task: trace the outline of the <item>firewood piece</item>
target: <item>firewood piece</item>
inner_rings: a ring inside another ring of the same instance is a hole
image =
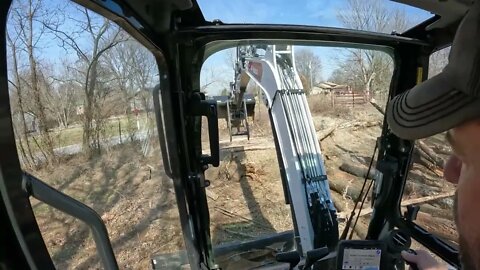
[[[343,171],[359,177],[365,178],[367,174],[368,168],[360,164],[354,164],[350,162],[343,162],[339,168]],[[377,171],[373,168],[372,167],[368,174],[368,179],[373,179],[375,176],[376,172]]]
[[[422,204],[420,207],[420,212],[428,213],[434,217],[442,218],[447,219],[453,220],[453,209],[443,209],[439,207],[436,207],[432,205],[428,204]]]
[[[451,148],[446,146],[440,145],[435,144],[432,148],[433,148],[436,153],[444,155],[448,155],[447,156],[452,154],[452,150]]]
[[[458,236],[456,232],[456,227],[453,221],[442,218],[439,218],[426,213],[418,212],[416,223],[420,225],[424,228],[429,232],[442,238],[453,242],[458,244]]]
[[[338,212],[346,212],[350,210],[350,209],[347,208],[347,203],[349,202],[345,200],[340,193],[334,191],[332,192],[331,193],[332,199],[336,208]]]
[[[365,239],[368,232],[368,226],[365,224],[368,224],[368,220],[364,219],[365,218],[360,218],[357,223],[354,229],[354,231],[358,236],[361,239]],[[353,227],[353,223],[352,221],[352,225]]]
[[[426,143],[421,140],[417,140],[416,143],[419,148],[431,159],[436,166],[443,169],[444,164],[444,160],[440,157],[438,156],[436,152],[427,145],[426,144]]]
[[[350,183],[348,181],[337,179],[330,179],[329,181],[329,185],[331,189],[339,193],[340,194],[344,194],[349,197],[353,200],[356,200],[360,194],[361,188],[361,183],[358,181],[354,181]],[[368,182],[367,185],[369,184]]]
[[[438,176],[442,176],[443,172],[437,168],[436,164],[429,160],[428,155],[419,148],[415,148],[413,154],[413,161],[423,166]]]

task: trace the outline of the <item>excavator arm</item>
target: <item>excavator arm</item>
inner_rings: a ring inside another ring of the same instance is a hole
[[[232,96],[237,104],[241,103],[247,86],[250,81],[255,83],[261,88],[263,100],[269,111],[280,167],[286,200],[290,205],[294,224],[297,249],[304,257],[309,251],[327,246],[331,251],[336,247],[338,240],[338,225],[336,217],[336,211],[331,198],[327,177],[321,151],[303,87],[299,76],[296,70],[293,46],[289,45],[281,46],[276,45],[262,46],[250,46],[237,47],[237,58],[235,74],[235,83],[232,89]]]

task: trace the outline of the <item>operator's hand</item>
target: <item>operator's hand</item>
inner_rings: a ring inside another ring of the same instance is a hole
[[[406,251],[402,251],[401,255],[406,262],[409,262],[415,264],[419,270],[448,270],[447,266],[437,262],[427,251],[423,250],[415,250],[415,253],[410,253]],[[410,269],[414,269],[411,266]]]

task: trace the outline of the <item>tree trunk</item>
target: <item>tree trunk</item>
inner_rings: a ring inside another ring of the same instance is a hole
[[[39,127],[42,140],[42,144],[47,148],[45,150],[47,154],[46,159],[46,163],[52,163],[55,158],[53,148],[53,142],[48,131],[46,111],[43,102],[41,98],[41,90],[39,89],[38,80],[39,79],[36,60],[34,56],[33,37],[33,17],[32,4],[30,3],[29,7],[28,22],[29,26],[29,30],[27,44],[27,50],[29,61],[31,80],[31,85],[33,94],[33,98],[36,106],[37,114],[39,122]]]
[[[95,133],[95,128],[93,124],[94,117],[94,113],[96,101],[95,92],[97,73],[97,61],[93,60],[90,64],[87,73],[85,89],[86,101],[85,109],[84,114],[85,114],[84,121],[84,128],[83,145],[85,150],[88,156],[92,156],[97,149],[98,145],[95,141],[96,138]]]
[[[32,168],[32,164],[28,158],[25,151],[23,144],[22,137],[21,133],[17,132],[19,131],[15,129],[15,126],[13,126],[15,133],[15,134],[19,134],[18,139],[18,146],[20,150],[21,155],[24,166]]]
[[[16,46],[7,34],[7,41],[9,42],[12,52],[13,67],[14,73],[14,78],[16,86],[18,98],[18,105],[20,110],[20,114],[21,124],[23,128],[22,132],[17,133],[20,140],[23,135],[23,140],[25,141],[27,149],[28,156],[33,164],[35,166],[35,160],[32,153],[30,143],[27,134],[28,130],[25,117],[25,110],[23,104],[23,88],[20,81],[20,75],[19,75]]]
[[[84,107],[84,111],[83,132],[83,149],[89,157],[92,153],[91,139],[92,135],[92,118],[93,120],[92,111],[92,102],[89,97],[88,95],[86,98],[86,103]]]

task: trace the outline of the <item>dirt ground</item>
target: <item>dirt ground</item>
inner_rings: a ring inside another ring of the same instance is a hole
[[[171,180],[164,174],[159,152],[154,151],[147,157],[143,156],[137,144],[120,145],[92,160],[86,160],[80,156],[70,158],[55,168],[43,169],[32,173],[46,182],[95,209],[106,223],[118,262],[121,269],[150,269],[150,258],[156,254],[175,252],[184,248],[175,199]],[[206,179],[210,180],[207,194],[211,219],[211,235],[214,246],[234,240],[247,240],[263,235],[291,230],[292,224],[289,207],[285,203],[276,154],[267,112],[263,105],[257,104],[255,119],[251,124],[251,137],[248,141],[245,136],[235,137],[230,144],[225,122],[220,119],[221,135],[221,166],[206,170]],[[361,186],[363,179],[340,170],[339,166],[348,161],[367,166],[373,153],[375,142],[381,131],[382,114],[369,104],[348,108],[329,108],[327,103],[321,100],[310,99],[310,105],[318,134],[335,126],[335,131],[321,142],[329,180],[333,185],[337,183],[347,187],[340,192],[332,189],[332,195],[339,212],[340,230],[353,205],[348,188]],[[35,214],[50,253],[58,269],[90,269],[101,268],[89,229],[83,224],[39,202],[32,199]],[[451,197],[429,203],[426,211],[419,215],[419,222],[449,240],[456,239],[451,213]],[[410,183],[404,196],[404,200],[451,191],[454,187],[439,183],[440,176],[414,163]],[[361,219],[355,234],[359,239],[364,233],[368,219],[367,215]],[[435,227],[429,221],[432,215],[443,223]],[[421,188],[430,185],[434,190]]]

